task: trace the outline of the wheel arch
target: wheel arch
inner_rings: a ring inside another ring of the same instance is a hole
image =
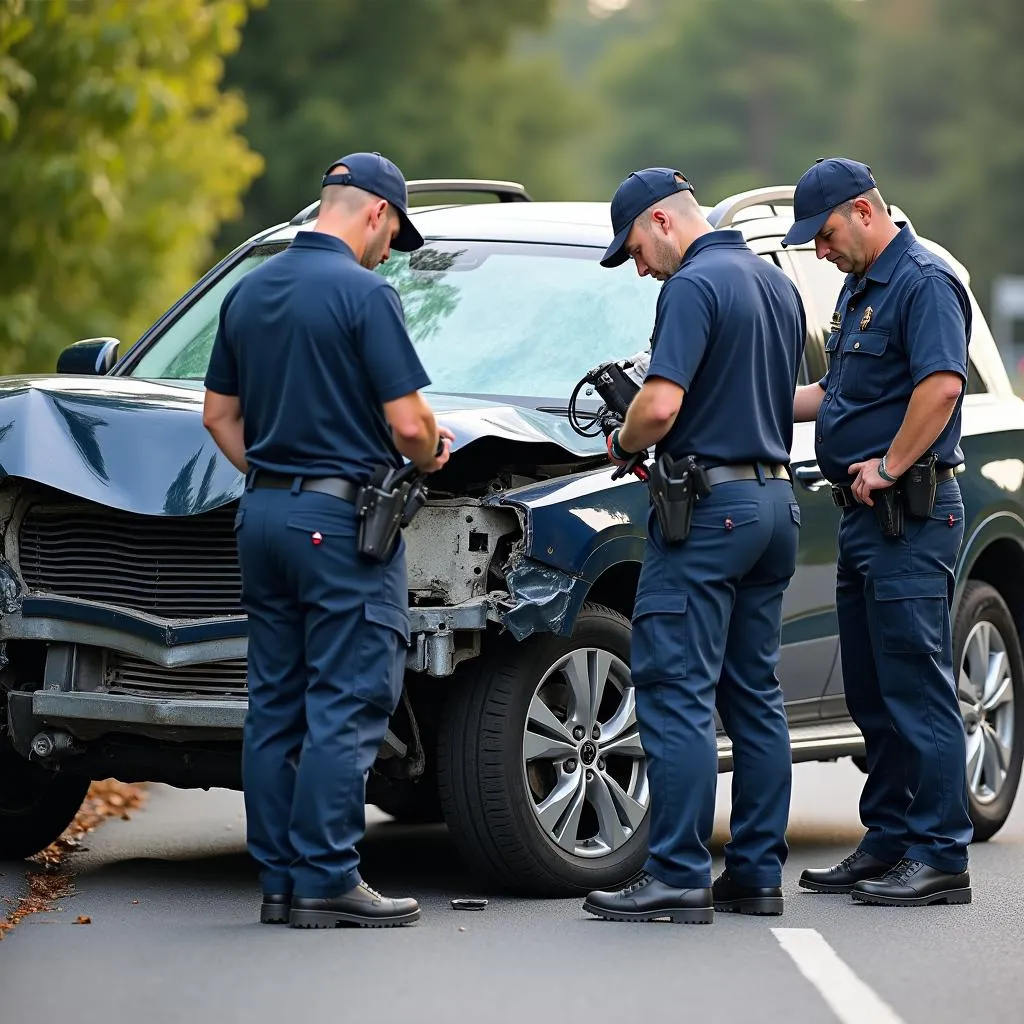
[[[967,583],[971,581],[985,582],[996,589],[1008,606],[1021,639],[1024,644],[1024,521],[1014,513],[1002,512],[991,516],[983,522],[962,547],[954,600],[954,609],[958,607]]]

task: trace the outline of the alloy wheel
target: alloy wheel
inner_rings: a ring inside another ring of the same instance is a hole
[[[523,737],[523,765],[535,815],[547,837],[566,854],[583,858],[601,858],[622,847],[636,832],[648,811],[649,791],[645,757],[636,720],[635,693],[626,664],[608,651],[584,647],[562,657],[544,674],[531,700]]]
[[[1015,716],[1013,682],[1006,642],[994,624],[983,619],[973,626],[964,644],[958,679],[958,694],[966,731],[968,785],[975,799],[982,804],[990,803],[997,798],[1005,783],[1013,749]]]

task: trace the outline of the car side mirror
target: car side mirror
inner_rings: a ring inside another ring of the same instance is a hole
[[[105,375],[116,363],[120,343],[118,339],[109,337],[102,337],[82,340],[71,345],[62,351],[58,358],[56,368],[58,373],[98,375]]]

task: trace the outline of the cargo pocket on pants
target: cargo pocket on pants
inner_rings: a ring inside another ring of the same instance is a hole
[[[631,674],[634,685],[642,685],[664,679],[685,677],[687,673],[687,612],[688,594],[678,592],[655,592],[644,594],[637,598],[632,621],[631,654]]]
[[[407,650],[410,637],[409,618],[407,612],[395,606],[377,603],[365,603],[364,608],[364,621],[356,661],[356,678],[355,693],[362,699],[386,711],[389,715],[393,714],[401,698]]]
[[[932,654],[942,650],[945,632],[945,620],[948,616],[946,576],[940,572],[874,579],[874,595],[877,605],[880,636],[883,651],[892,654]]]

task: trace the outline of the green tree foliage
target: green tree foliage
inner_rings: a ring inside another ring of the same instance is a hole
[[[247,9],[246,0],[50,0],[43,2],[0,0],[0,219],[5,237],[0,253],[0,372],[52,370],[57,352],[78,337],[112,335],[129,342],[192,282],[212,254],[210,240],[222,221],[239,213],[238,195],[259,171],[262,163],[236,132],[246,112],[241,96],[220,92],[224,55],[236,48]]]
[[[865,14],[870,20],[875,57],[865,147],[876,149],[874,169],[891,200],[906,207],[919,231],[948,246],[970,268],[974,293],[987,307],[996,274],[1024,274],[1024,206],[1019,199],[1024,172],[1024,37],[1024,7],[1019,0],[987,0],[981,5],[968,0],[864,0]]]
[[[699,199],[711,203],[734,191],[794,179],[813,158],[839,148],[845,136],[844,124],[853,94],[857,25],[849,0],[647,0],[648,32],[610,46],[594,70],[594,86],[604,100],[605,121],[600,162],[613,185],[637,165],[676,165],[694,181]]]
[[[246,27],[243,47],[227,66],[227,83],[244,90],[251,112],[245,131],[251,145],[267,157],[267,171],[245,197],[246,219],[224,236],[231,244],[269,225],[287,219],[317,195],[320,175],[330,162],[353,150],[378,150],[396,161],[408,178],[472,176],[522,180],[537,197],[549,197],[563,189],[568,176],[563,142],[585,124],[554,55],[509,57],[516,33],[545,26],[552,0],[503,0],[495,3],[472,0],[274,0],[253,15]]]

